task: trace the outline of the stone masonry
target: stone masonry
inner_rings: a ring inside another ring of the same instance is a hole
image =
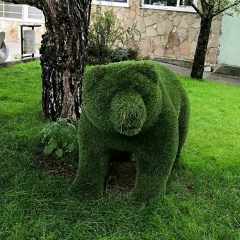
[[[140,0],[129,0],[131,6],[127,7],[111,7],[103,6],[104,9],[112,8],[117,17],[121,22],[124,28],[131,27],[135,24],[140,34],[134,38],[134,45],[138,47],[143,58],[144,57],[161,57],[181,59],[191,61],[193,60],[196,47],[200,24],[200,18],[197,13],[187,12],[169,11],[158,9],[149,9],[140,7]],[[213,68],[215,68],[219,51],[219,41],[221,33],[221,28],[222,16],[218,16],[213,22],[212,27],[212,31],[209,40],[208,49],[206,59],[206,65],[209,65]],[[22,22],[6,21],[0,21],[0,29],[6,32],[7,37],[7,41],[18,41],[20,36],[20,30],[19,25],[23,24]],[[36,28],[37,47],[41,41],[41,36],[45,31],[44,24],[42,28]]]
[[[140,8],[140,0],[130,0],[130,8],[122,7],[103,7],[106,9],[112,8],[118,18],[122,23],[124,27],[131,27],[135,23],[140,35],[135,37],[134,42],[139,48],[142,57],[161,57],[181,59],[191,61],[193,60],[197,42],[200,26],[200,16],[196,13],[172,11],[157,9]],[[206,65],[209,65],[213,68],[215,68],[219,51],[219,41],[221,33],[221,29],[222,15],[213,20],[211,33],[209,40],[208,49],[206,59]]]

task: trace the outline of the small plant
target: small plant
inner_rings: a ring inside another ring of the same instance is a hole
[[[22,59],[22,55],[19,53],[18,53],[13,56],[13,60],[17,61],[15,60],[21,60]]]
[[[77,133],[75,126],[73,124],[69,123],[67,119],[62,118],[58,118],[56,122],[48,124],[45,128],[40,131],[42,132],[40,132],[43,136],[42,142],[46,144],[45,148],[44,149],[44,153],[45,155],[49,155],[53,153],[54,152],[58,157],[62,158],[64,154],[78,152],[78,148]]]
[[[117,18],[115,14],[112,9],[103,12],[101,6],[98,5],[95,11],[92,15],[92,23],[89,29],[88,42],[88,64],[106,64],[111,62],[111,55],[115,53],[115,49],[121,49],[126,52],[128,48],[130,50],[128,40],[130,39],[134,39],[134,35],[139,33],[136,28],[136,25],[134,25],[125,29]],[[126,60],[131,60],[127,57],[130,55],[125,53],[124,58]],[[121,56],[118,56],[118,59],[121,59]]]

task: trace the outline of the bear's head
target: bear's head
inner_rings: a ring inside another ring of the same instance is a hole
[[[83,85],[83,105],[85,114],[93,125],[102,131],[115,132],[128,136],[133,136],[150,127],[156,122],[161,110],[162,97],[161,90],[158,83],[158,76],[156,72],[156,64],[150,61],[140,61],[136,62],[132,61],[116,63],[103,66],[99,66],[89,69],[85,75]]]

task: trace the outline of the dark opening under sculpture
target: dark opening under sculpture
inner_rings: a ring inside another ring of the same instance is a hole
[[[164,195],[167,181],[173,166],[178,160],[188,132],[189,116],[189,101],[185,91],[178,79],[172,72],[160,64],[150,61],[140,61],[138,62],[130,61],[94,67],[87,72],[84,79],[84,89],[83,96],[84,106],[79,125],[79,135],[80,159],[78,172],[74,184],[74,189],[83,195],[87,195],[91,198],[97,198],[103,196],[109,166],[109,162],[112,152],[116,150],[134,154],[134,157],[137,161],[137,170],[135,187],[132,193],[133,198],[145,201],[152,200]]]

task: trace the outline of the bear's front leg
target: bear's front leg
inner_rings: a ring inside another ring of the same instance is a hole
[[[136,200],[148,202],[149,201],[158,199],[160,197],[164,196],[166,189],[166,185],[174,163],[176,157],[178,146],[178,134],[175,129],[172,129],[172,132],[165,131],[161,131],[159,135],[162,139],[152,136],[152,140],[149,140],[149,145],[147,144],[135,154],[137,161],[137,169],[136,184],[132,195]]]
[[[101,133],[93,126],[89,122],[85,115],[86,114],[82,114],[81,119],[79,123],[79,166],[78,170],[77,175],[73,183],[73,190],[81,195],[86,197],[90,199],[96,199],[102,197],[104,193],[105,187],[105,182],[108,171],[110,156],[110,152],[104,147],[103,140]]]
[[[82,147],[80,160],[78,172],[73,184],[74,188],[74,191],[87,198],[92,199],[96,199],[102,197],[104,193],[106,176],[108,172],[108,167],[109,163],[110,153],[103,152],[97,149],[95,149],[91,146],[86,146],[84,152]]]

